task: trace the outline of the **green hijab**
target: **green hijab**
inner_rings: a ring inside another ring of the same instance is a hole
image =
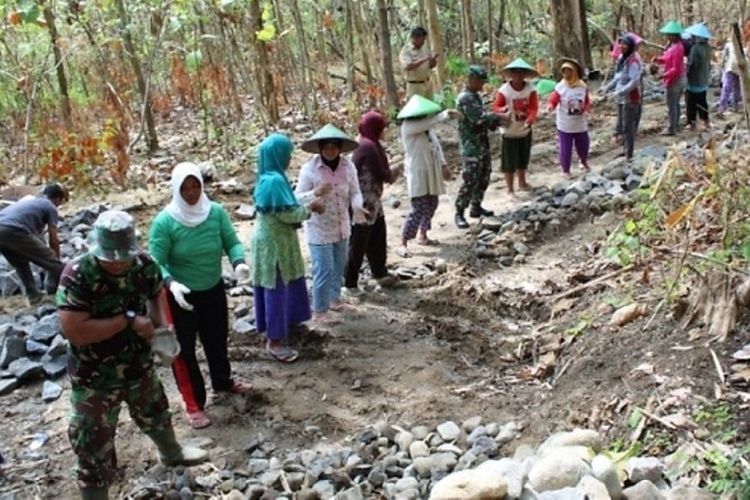
[[[289,164],[294,146],[288,136],[278,133],[274,133],[267,137],[260,145],[258,149],[258,173],[253,196],[255,201],[256,209],[259,213],[273,213],[293,209],[299,205],[285,172]]]

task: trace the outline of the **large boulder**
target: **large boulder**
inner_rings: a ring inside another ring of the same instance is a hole
[[[558,490],[568,487],[573,487],[577,485],[583,476],[591,474],[591,470],[588,464],[576,455],[569,452],[564,448],[559,448],[543,457],[534,464],[529,472],[529,483],[532,488],[539,492]]]
[[[653,457],[634,457],[629,459],[625,467],[630,482],[635,483],[645,480],[655,483],[659,480],[666,469],[664,462],[661,459]]]
[[[556,448],[576,446],[583,446],[591,449],[596,453],[600,452],[603,446],[603,440],[601,436],[597,431],[586,429],[575,429],[571,431],[556,433],[550,436],[539,448],[539,453],[543,454],[544,450],[550,448]]]
[[[597,455],[591,462],[592,471],[594,477],[603,483],[606,487],[612,500],[619,500],[622,496],[622,486],[615,465],[608,457],[601,455]]]
[[[507,493],[507,483],[502,477],[475,469],[456,472],[445,477],[433,487],[429,497],[432,500],[501,500],[505,498]]]
[[[508,458],[503,458],[499,460],[488,460],[480,464],[477,469],[502,478],[506,481],[507,487],[507,496],[509,500],[515,500],[521,497],[526,476],[523,465],[518,461]]]
[[[623,490],[623,498],[627,500],[666,500],[666,498],[662,492],[651,482],[647,480],[644,480],[632,486]]]

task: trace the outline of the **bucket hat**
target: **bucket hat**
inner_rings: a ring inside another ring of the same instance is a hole
[[[538,72],[527,62],[522,58],[517,58],[502,68],[501,74],[504,78],[508,78],[511,72],[516,71],[521,71],[525,72],[527,78],[534,78],[539,76]]]
[[[441,107],[432,101],[420,95],[416,94],[415,93],[401,110],[397,116],[398,119],[415,118],[435,114],[441,111]]]
[[[658,31],[662,34],[669,35],[680,35],[683,31],[683,27],[680,22],[674,20],[670,20]]]
[[[129,214],[120,210],[108,210],[99,215],[91,232],[91,253],[99,259],[106,261],[128,261],[137,255],[140,251],[136,238],[134,218]]]
[[[573,58],[567,57],[563,57],[558,60],[558,67],[561,72],[563,65],[568,64],[572,65],[577,68],[579,78],[583,79],[585,75],[584,67],[579,61]]]
[[[341,130],[331,124],[327,124],[316,132],[312,137],[302,143],[300,147],[304,151],[315,154],[319,154],[320,150],[319,141],[326,140],[335,140],[341,142],[341,153],[351,152],[358,147],[358,143],[353,139],[349,137]]]

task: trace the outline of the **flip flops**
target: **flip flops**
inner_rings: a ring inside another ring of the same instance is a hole
[[[187,418],[190,425],[193,429],[201,429],[207,427],[211,425],[211,421],[208,417],[204,412],[199,410],[195,412],[191,412],[187,414]]]
[[[439,245],[439,241],[433,239],[427,238],[425,239],[418,239],[417,242],[419,245],[428,246],[437,246]]]
[[[295,350],[285,346],[281,347],[271,347],[270,345],[266,347],[268,354],[278,361],[284,363],[291,363],[295,361],[298,357],[298,352]]]

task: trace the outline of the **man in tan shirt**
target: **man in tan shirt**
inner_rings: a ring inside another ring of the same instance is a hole
[[[432,70],[436,65],[438,55],[431,55],[425,42],[428,34],[424,28],[420,27],[416,27],[411,31],[410,42],[405,45],[400,53],[400,62],[405,72],[407,100],[416,93],[428,99],[432,99],[433,95],[432,86],[430,80]]]

